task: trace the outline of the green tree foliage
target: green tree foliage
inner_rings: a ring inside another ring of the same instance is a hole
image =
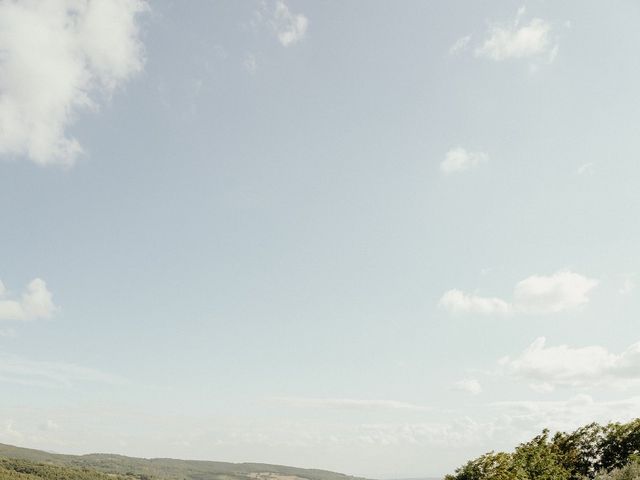
[[[542,434],[537,436],[529,442],[519,445],[512,455],[515,464],[518,471],[522,473],[522,478],[529,480],[569,480],[569,473],[562,463],[562,458],[559,450],[555,444],[549,441],[549,433],[546,429]]]
[[[581,480],[586,479],[609,480],[640,480],[640,418],[628,423],[614,423],[604,426],[593,423],[580,428],[573,432],[558,432],[550,439],[549,431],[545,430],[529,442],[520,444],[512,453],[490,452],[466,463],[453,474],[446,476],[444,480]]]
[[[514,459],[513,455],[507,453],[501,452],[496,453],[490,452],[474,460],[472,460],[457,470],[455,475],[447,475],[444,480],[523,480],[527,478],[520,470]]]
[[[137,480],[134,478],[128,478],[124,476],[114,475],[109,475],[85,468],[71,468],[34,462],[22,459],[16,459],[0,458],[0,480]]]
[[[599,474],[594,478],[597,480],[640,480],[640,462],[636,456],[632,461],[623,467],[614,469],[612,471]]]
[[[604,438],[602,445],[601,467],[608,471],[614,468],[620,468],[626,465],[632,455],[637,455],[640,451],[640,418],[625,424],[617,423],[613,423],[606,426]]]

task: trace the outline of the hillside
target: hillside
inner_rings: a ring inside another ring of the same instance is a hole
[[[79,474],[85,469],[97,474],[96,480],[100,480],[100,473],[109,475],[112,480],[114,475],[138,479],[187,480],[362,480],[355,477],[322,470],[297,468],[285,466],[251,463],[234,463],[207,461],[183,460],[164,458],[145,459],[109,454],[67,455],[49,453],[43,451],[0,444],[0,457],[21,460],[52,467],[62,467],[70,469],[68,478],[83,478]],[[36,478],[65,478],[54,473]],[[5,478],[23,478],[17,476]]]

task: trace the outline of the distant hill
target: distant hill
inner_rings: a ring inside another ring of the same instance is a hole
[[[6,467],[4,472],[0,463],[0,480],[8,479],[25,480],[40,478],[48,479],[109,480],[252,480],[365,480],[360,478],[323,470],[297,468],[285,466],[253,463],[235,463],[171,459],[165,458],[144,459],[111,454],[68,455],[48,453],[43,451],[0,444],[0,462],[5,458],[26,461],[22,464],[15,462],[7,464],[17,468],[10,476]],[[68,469],[64,475],[53,467]],[[49,466],[54,470],[46,470]],[[23,475],[33,475],[28,478]]]

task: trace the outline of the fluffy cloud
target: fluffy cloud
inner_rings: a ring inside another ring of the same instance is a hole
[[[463,379],[458,381],[453,384],[453,388],[456,390],[462,391],[473,395],[477,395],[482,392],[482,388],[480,382],[475,379]]]
[[[146,8],[145,0],[31,0],[22,2],[8,1],[0,3],[0,155],[25,157],[40,165],[53,164],[72,165],[82,150],[80,143],[64,131],[82,111],[98,109],[100,99],[109,95],[119,86],[142,68],[142,47],[138,37],[137,14]]]
[[[559,386],[578,387],[590,387],[605,384],[618,387],[626,387],[640,381],[640,342],[634,343],[619,354],[612,353],[602,346],[590,346],[573,348],[566,345],[547,346],[545,337],[541,337],[536,340],[516,358],[505,357],[499,362],[507,373],[530,382],[533,389],[540,391],[549,391]]]
[[[551,25],[546,21],[535,17],[527,23],[521,22],[525,12],[524,6],[518,12],[514,21],[506,25],[491,25],[484,43],[476,49],[476,56],[488,58],[495,61],[500,61],[508,59],[514,59],[547,56],[550,62],[557,52],[557,47],[550,38]]]
[[[489,158],[487,154],[482,152],[471,152],[461,147],[457,147],[448,151],[444,160],[440,165],[441,171],[445,174],[449,174],[463,172],[474,168],[487,161]]]
[[[381,409],[402,410],[425,411],[432,409],[427,406],[393,400],[365,399],[333,398],[316,398],[294,397],[277,397],[272,400],[294,407],[305,408],[360,409]]]
[[[532,314],[549,314],[578,309],[589,302],[589,296],[592,290],[598,285],[598,281],[567,270],[547,276],[533,275],[517,283],[514,289],[513,301],[509,302],[495,297],[484,297],[473,294],[468,294],[456,289],[449,290],[441,297],[439,305],[452,314],[494,314],[503,315],[515,313]]]
[[[288,7],[283,1],[277,1],[274,14],[271,22],[278,39],[281,44],[286,47],[297,43],[303,39],[306,33],[308,26],[308,18],[302,14],[292,14]]]
[[[589,302],[589,294],[598,285],[598,281],[570,271],[561,271],[549,276],[541,276],[535,275],[519,282],[516,286],[514,292],[514,303],[516,310],[522,311],[526,313],[554,313],[577,308]]]
[[[444,308],[449,312],[453,314],[464,314],[468,313],[489,314],[507,314],[512,312],[512,305],[499,298],[483,297],[471,294],[467,294],[457,289],[453,289],[444,293],[440,300],[439,305]]]
[[[17,299],[12,298],[6,290],[3,283],[0,280],[0,320],[30,320],[46,318],[50,318],[57,309],[53,302],[52,294],[47,288],[46,284],[42,279],[36,278],[29,283],[21,296]]]

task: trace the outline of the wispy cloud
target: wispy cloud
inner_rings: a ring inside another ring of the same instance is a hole
[[[592,176],[595,172],[595,162],[589,162],[580,166],[576,171],[577,174],[581,176]]]
[[[567,270],[563,270],[547,276],[541,275],[533,275],[517,283],[514,289],[513,300],[510,302],[497,297],[486,297],[474,294],[469,294],[457,289],[449,290],[443,294],[439,302],[440,306],[452,314],[467,314],[504,315],[517,313],[528,314],[549,314],[578,309],[589,302],[591,292],[598,285],[598,281]]]
[[[123,384],[124,378],[97,370],[68,363],[30,360],[11,355],[0,355],[0,382],[7,382],[29,386],[50,387],[69,387],[79,383],[92,382],[92,383]]]
[[[636,274],[627,274],[623,276],[622,284],[619,289],[619,293],[622,295],[628,295],[634,291],[636,287]]]
[[[445,159],[441,162],[440,167],[441,171],[445,174],[461,173],[477,167],[481,164],[488,161],[489,157],[485,152],[473,152],[461,147],[457,147],[450,150],[446,153]]]
[[[255,55],[251,54],[247,54],[244,58],[243,62],[243,66],[247,72],[253,75],[256,73],[258,67],[257,62]]]
[[[340,409],[381,409],[402,410],[425,411],[432,409],[428,406],[393,400],[365,399],[335,398],[319,398],[297,397],[275,397],[271,400],[281,403],[287,404],[288,406],[300,408],[317,408]]]
[[[472,37],[471,35],[467,35],[457,39],[451,46],[449,49],[449,55],[456,55],[464,51],[468,48],[470,41]]]
[[[482,387],[480,383],[477,379],[463,379],[458,381],[453,384],[453,389],[464,392],[474,395],[479,395],[482,391]]]

